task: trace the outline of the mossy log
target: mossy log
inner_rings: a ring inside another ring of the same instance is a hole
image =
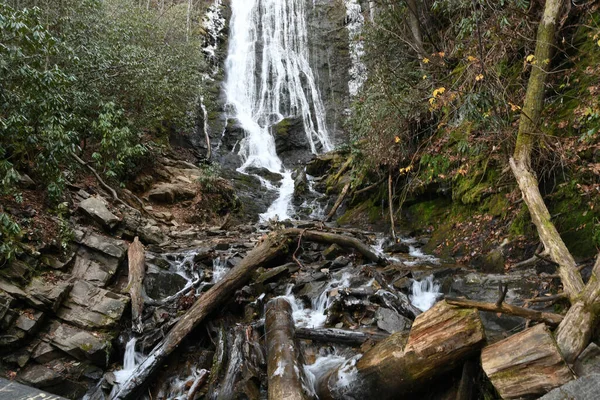
[[[266,334],[268,386],[268,399],[273,400],[306,400],[311,397],[306,391],[306,379],[303,375],[303,369],[299,354],[300,348],[295,342],[294,325],[291,306],[287,300],[282,298],[275,298],[267,303],[265,310],[265,328]]]
[[[409,334],[398,332],[385,339],[368,351],[358,360],[351,360],[329,373],[318,385],[318,394],[320,399],[344,399],[349,397],[364,399],[385,399],[400,398],[423,389],[430,380],[461,365],[464,361],[478,352],[485,343],[484,327],[476,309],[460,309],[441,301],[429,310],[416,318]]]
[[[532,320],[546,323],[555,326],[559,324],[563,319],[563,315],[552,313],[539,311],[502,303],[499,306],[495,303],[489,303],[463,299],[452,298],[446,297],[445,299],[449,304],[461,307],[471,308],[475,308],[482,311],[501,313],[512,315]]]
[[[129,269],[128,276],[128,285],[127,287],[131,298],[132,312],[132,329],[136,332],[141,333],[142,329],[142,314],[144,303],[142,292],[142,285],[145,274],[145,252],[144,247],[137,236],[128,248],[128,265]]]
[[[501,397],[505,399],[528,398],[536,398],[550,390],[563,384],[574,378],[561,353],[551,333],[544,324],[540,324],[484,348],[481,355],[482,367]]]
[[[153,375],[187,335],[205,319],[207,315],[231,298],[232,293],[248,282],[254,270],[260,267],[265,266],[277,258],[287,253],[290,237],[280,232],[275,232],[267,237],[261,244],[249,252],[247,256],[220,281],[199,298],[186,314],[172,328],[162,342],[157,345],[148,356],[136,369],[129,379],[121,385],[111,399],[135,399],[144,389]]]

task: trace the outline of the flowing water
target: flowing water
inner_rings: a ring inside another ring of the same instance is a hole
[[[244,162],[239,172],[246,172],[250,167],[263,168],[283,175],[278,198],[261,218],[265,220],[275,217],[286,219],[292,215],[291,196],[293,192],[293,182],[290,171],[285,168],[276,151],[275,140],[272,134],[273,127],[285,118],[292,117],[301,119],[309,148],[312,153],[332,150],[332,146],[325,123],[325,109],[309,61],[307,37],[306,10],[306,0],[232,0],[229,45],[226,67],[225,93],[232,117],[237,120],[246,133],[240,145],[239,154]]]

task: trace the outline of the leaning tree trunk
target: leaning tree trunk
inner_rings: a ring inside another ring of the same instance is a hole
[[[128,249],[128,256],[129,278],[127,288],[130,294],[132,309],[132,327],[135,332],[140,333],[142,332],[142,314],[144,302],[142,294],[142,288],[145,272],[145,254],[144,247],[136,236],[134,240]]]
[[[544,101],[544,88],[555,39],[556,24],[564,0],[547,0],[543,16],[538,28],[535,56],[531,66],[532,69],[527,88],[526,96],[520,119],[517,139],[514,154],[510,161],[510,165],[519,185],[525,202],[529,209],[533,223],[535,224],[541,241],[552,260],[559,265],[559,272],[565,291],[571,300],[575,299],[583,289],[583,282],[577,269],[575,261],[562,240],[551,220],[550,214],[539,191],[539,185],[531,167],[531,155],[540,127],[540,119]]]
[[[461,309],[448,305],[445,301],[441,301],[432,308],[415,319],[409,334],[398,332],[385,339],[368,351],[357,361],[353,359],[328,374],[318,385],[318,397],[323,400],[354,398],[359,399],[384,399],[401,398],[426,388],[426,384],[433,378],[458,366],[467,359],[478,352],[485,343],[484,329],[477,310],[471,309]]]
[[[128,380],[121,385],[112,399],[135,399],[147,384],[152,375],[158,370],[167,358],[177,347],[189,332],[205,319],[208,314],[230,299],[233,292],[248,282],[254,270],[267,264],[288,251],[289,237],[281,232],[277,232],[270,235],[257,247],[248,253],[248,255],[219,282],[199,298],[189,311],[179,320],[167,335],[164,340],[155,347],[150,354],[136,369]]]

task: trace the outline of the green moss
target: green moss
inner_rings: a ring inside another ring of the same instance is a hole
[[[496,194],[486,199],[484,203],[481,207],[481,212],[486,212],[491,215],[495,217],[505,217],[510,205],[504,194]]]
[[[509,233],[510,237],[525,236],[530,236],[534,235],[535,228],[531,220],[530,214],[527,206],[523,203],[519,211],[516,216],[512,221],[509,228]]]

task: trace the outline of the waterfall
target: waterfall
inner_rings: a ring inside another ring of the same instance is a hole
[[[246,135],[241,144],[239,153],[244,163],[238,170],[245,173],[249,167],[264,168],[283,175],[278,198],[261,218],[266,219],[276,216],[280,219],[289,218],[293,188],[291,172],[285,169],[276,151],[275,141],[270,129],[287,116],[301,119],[311,153],[331,150],[332,146],[325,123],[325,108],[321,99],[314,75],[309,63],[305,7],[307,0],[231,0],[232,13],[230,26],[229,49],[226,64],[225,94],[231,114],[243,128]]]

